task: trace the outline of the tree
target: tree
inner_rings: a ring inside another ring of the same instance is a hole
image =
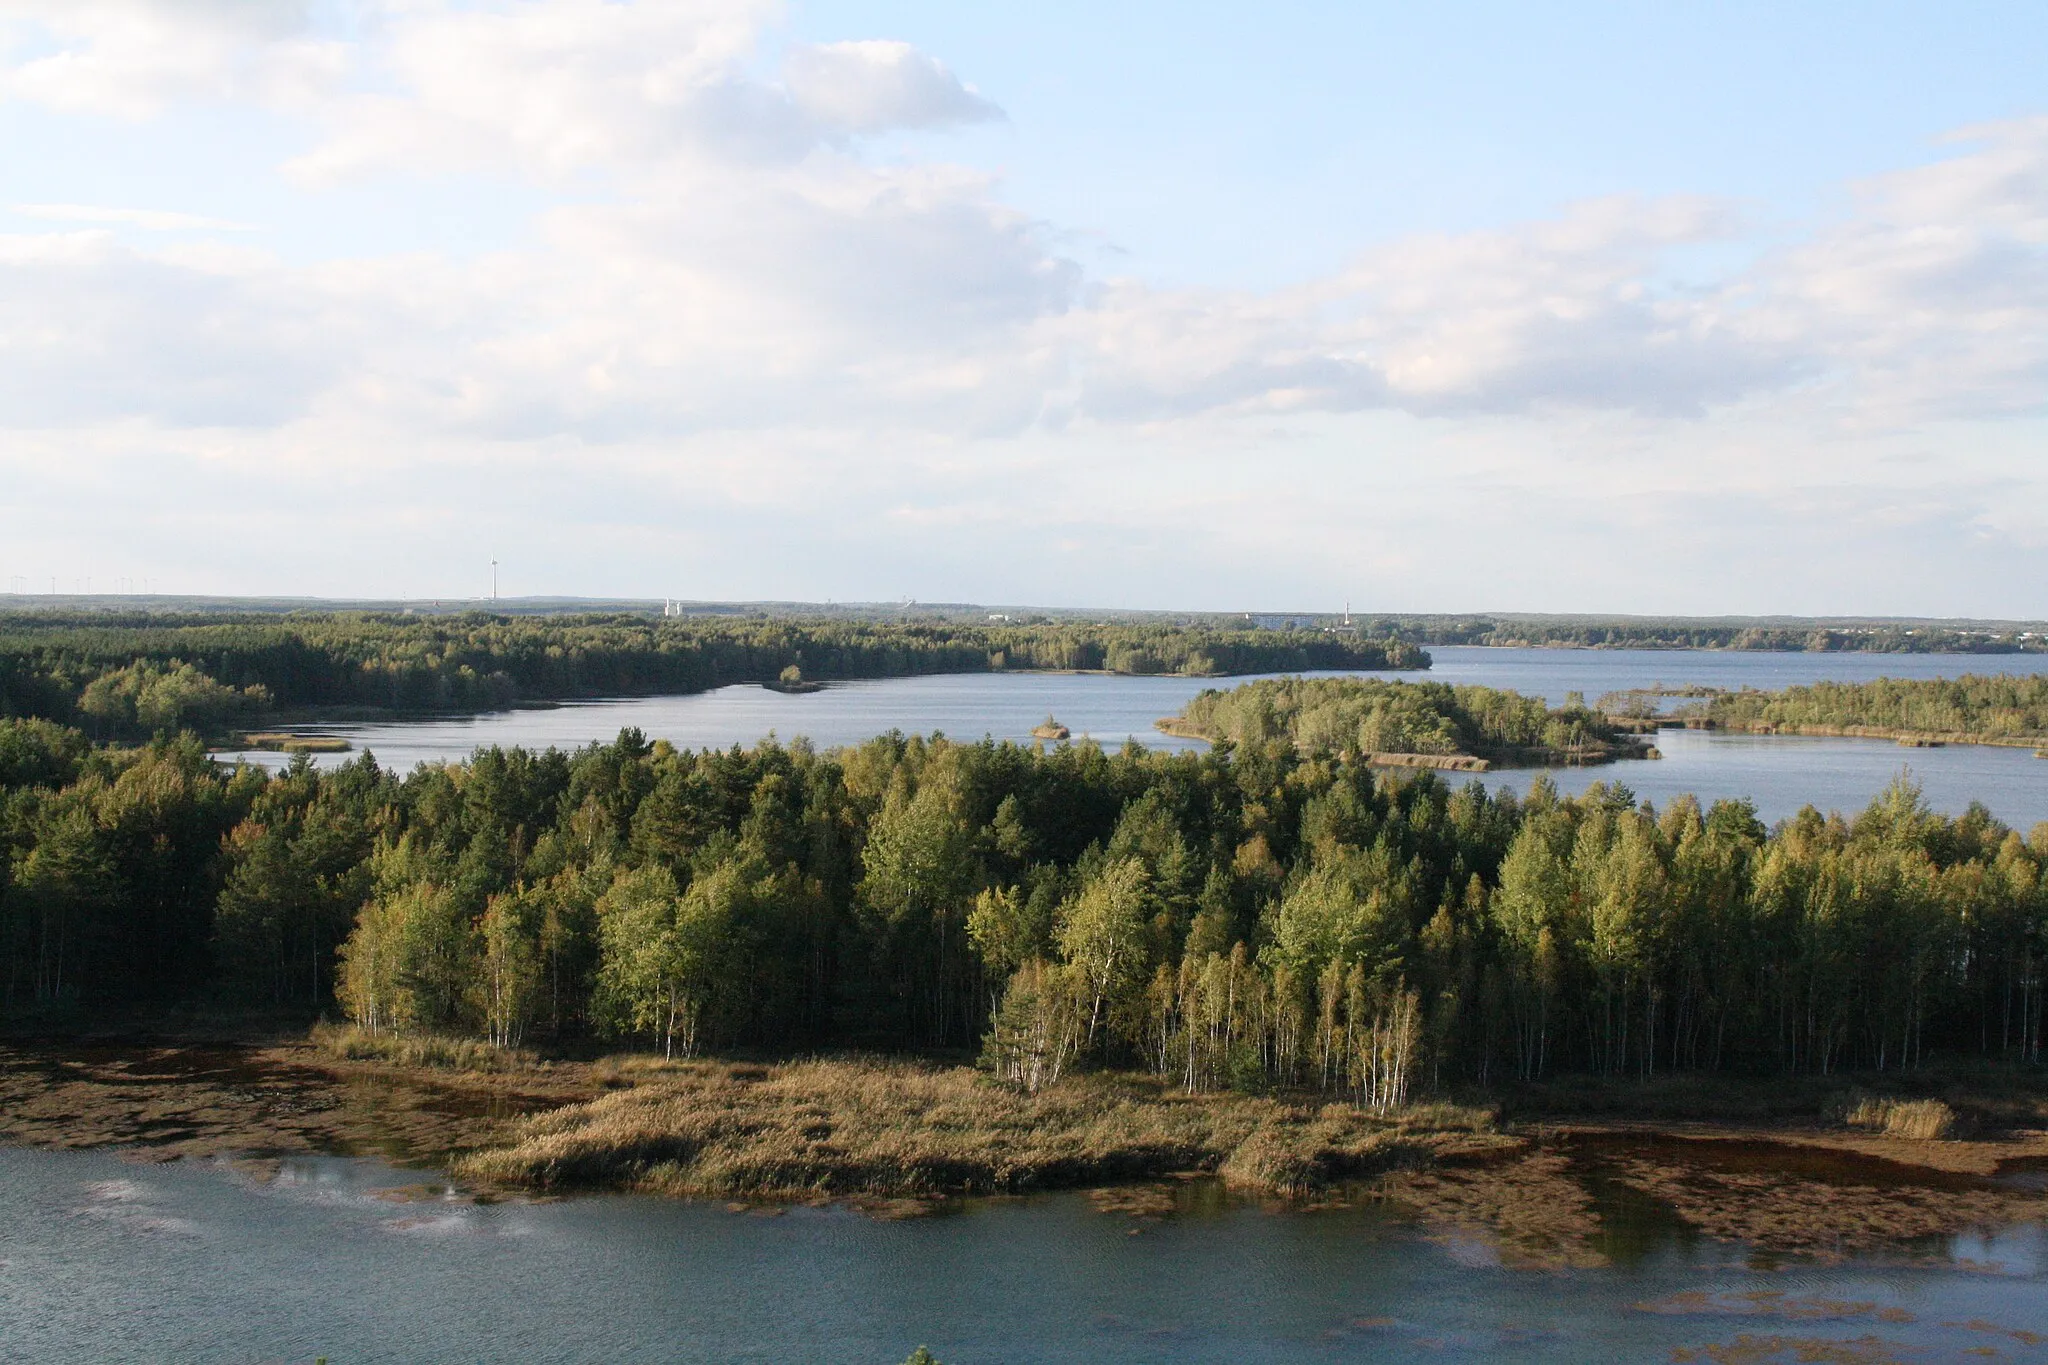
[[[1548,1061],[1550,1008],[1560,980],[1559,937],[1572,902],[1571,865],[1558,845],[1572,834],[1569,817],[1560,811],[1528,820],[1512,844],[1501,866],[1499,886],[1490,906],[1504,941],[1518,1039],[1517,1068],[1524,1080],[1542,1075]]]
[[[358,916],[355,927],[340,949],[337,995],[358,1027],[372,1034],[401,1031],[411,1023],[413,1015],[411,995],[402,980],[404,907],[397,898],[377,898],[367,903]]]
[[[1144,979],[1145,965],[1142,955],[1147,925],[1154,906],[1151,882],[1142,861],[1133,857],[1109,865],[1085,885],[1081,892],[1062,909],[1057,937],[1063,958],[1081,972],[1090,999],[1085,1041],[1094,1048],[1106,1021]]]
[[[673,1056],[679,1038],[686,1056],[694,1050],[703,1001],[692,990],[701,974],[677,928],[678,893],[673,875],[662,867],[619,872],[596,906],[602,948],[599,967],[597,1005],[602,1019],[616,1033],[645,1033],[660,1040],[665,1058]]]
[[[964,920],[977,877],[972,828],[965,821],[956,773],[929,763],[911,795],[901,772],[869,827],[861,859],[860,899],[883,939],[899,945],[912,971],[901,985],[920,1009],[926,1037],[933,1042],[957,1036],[961,976],[966,975]]]
[[[540,993],[540,930],[546,912],[545,899],[522,890],[493,896],[476,925],[472,992],[474,1012],[484,1023],[489,1041],[498,1046],[516,1046],[521,1040]]]
[[[27,924],[30,994],[37,1004],[46,1005],[81,994],[92,982],[96,950],[103,949],[120,890],[117,872],[103,832],[83,799],[62,796],[36,808],[32,817],[33,843],[15,870],[7,898],[21,906]]]
[[[1086,1017],[1082,1006],[1085,983],[1074,968],[1049,964],[1035,957],[1022,965],[1009,979],[984,1040],[982,1064],[1001,1078],[1033,1094],[1058,1080],[1083,1047]]]

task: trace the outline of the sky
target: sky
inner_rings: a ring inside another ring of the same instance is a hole
[[[739,600],[934,601],[1164,609],[2048,616],[2048,8],[2036,3],[1569,4],[967,4],[894,0],[0,0],[0,588],[416,598],[503,593]]]

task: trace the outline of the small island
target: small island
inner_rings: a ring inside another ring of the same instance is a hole
[[[1070,729],[1049,713],[1044,722],[1034,728],[1030,733],[1036,739],[1052,741],[1062,741],[1070,738]]]
[[[808,694],[823,690],[824,684],[819,682],[806,680],[800,667],[794,663],[782,669],[777,679],[763,684],[768,689],[789,694]]]
[[[338,736],[302,734],[287,732],[253,732],[241,736],[242,747],[249,750],[294,754],[303,753],[338,753],[351,751],[350,741]]]
[[[1624,759],[1654,759],[1662,756],[1635,727],[1590,710],[1575,693],[1562,708],[1550,708],[1543,699],[1481,686],[1402,682],[1360,678],[1258,680],[1230,690],[1208,689],[1191,700],[1179,714],[1155,722],[1164,733],[1256,750],[1277,745],[1305,754],[1350,759],[1374,766],[1483,773],[1497,767],[1589,766]]]

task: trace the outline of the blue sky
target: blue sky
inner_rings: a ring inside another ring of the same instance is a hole
[[[1764,215],[1807,216],[1841,192],[1842,182],[1931,158],[1931,139],[1959,127],[2042,112],[2048,11],[2036,4],[1658,4],[1082,4],[1059,1],[1028,6],[820,3],[793,7],[791,32],[816,41],[887,32],[944,55],[1010,112],[1011,123],[971,133],[974,161],[1001,168],[1008,196],[1059,223],[1104,234],[1150,273],[1185,282],[1265,286],[1338,267],[1364,243],[1420,231],[1458,231],[1540,217],[1582,198],[1613,194],[1712,194],[1752,201]]]
[[[509,592],[1203,607],[2047,615],[2048,515],[2048,11],[2037,5],[1185,5],[757,3],[753,0],[0,0],[0,586],[135,582],[186,592],[461,595],[482,591],[494,556]]]

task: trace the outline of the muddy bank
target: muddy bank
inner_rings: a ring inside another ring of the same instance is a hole
[[[1890,1143],[1851,1135],[1723,1130],[1682,1135],[1618,1124],[1523,1134],[1528,1150],[1501,1162],[1391,1175],[1373,1191],[1452,1236],[1471,1237],[1491,1247],[1503,1265],[1528,1268],[1571,1268],[1603,1264],[1628,1250],[1644,1225],[1667,1224],[1753,1251],[1827,1260],[1886,1250],[1907,1252],[1934,1239],[2048,1220],[2048,1143],[2015,1141],[1985,1144],[1987,1152],[1966,1152],[1967,1142]]]
[[[339,1059],[306,1042],[266,1044],[91,1044],[49,1048],[0,1042],[0,1142],[55,1148],[130,1147],[164,1160],[198,1156],[313,1153],[372,1154],[407,1161],[430,1161],[499,1140],[521,1115],[586,1099],[598,1089],[586,1067],[566,1066],[496,1074],[407,1069]]]
[[[1090,1077],[1031,1098],[990,1085],[971,1071],[869,1061],[662,1064],[651,1059],[529,1063],[487,1072],[349,1058],[308,1042],[253,1044],[99,1044],[44,1048],[0,1043],[0,1142],[50,1147],[122,1147],[154,1159],[342,1152],[443,1166],[481,1184],[538,1190],[602,1188],[751,1201],[844,1198],[893,1216],[963,1195],[1090,1187],[1106,1212],[1161,1217],[1198,1185],[1308,1208],[1365,1201],[1383,1204],[1511,1268],[1586,1268],[1623,1256],[1645,1221],[1759,1252],[1822,1259],[1917,1245],[1966,1231],[2048,1221],[2048,1131],[2008,1128],[1960,1141],[1912,1141],[1824,1124],[1761,1120],[1739,1123],[1615,1118],[1494,1125],[1485,1111],[1437,1106],[1379,1119],[1348,1106],[1231,1095],[1189,1097],[1131,1077]]]

